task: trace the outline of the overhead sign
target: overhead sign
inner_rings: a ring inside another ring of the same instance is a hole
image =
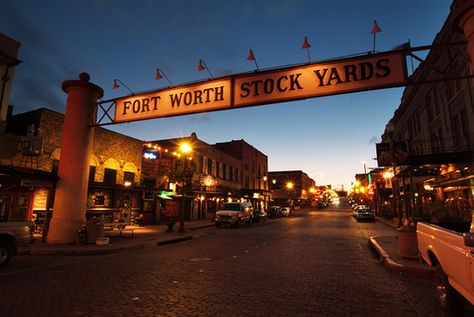
[[[405,55],[401,52],[392,52],[366,55],[354,58],[337,60],[299,66],[233,76],[167,89],[144,93],[139,95],[123,97],[115,100],[115,123],[180,115],[228,109],[236,107],[243,107],[345,93],[401,86],[405,85],[407,76],[406,70]]]
[[[392,54],[379,54],[344,60],[313,64],[305,66],[241,76],[237,76],[235,80],[235,87],[234,106],[244,106],[293,100],[338,94],[357,91],[390,87],[404,85],[406,77],[405,57],[399,53]]]
[[[137,95],[124,97],[116,100],[114,122],[125,122],[162,117],[168,117],[208,111],[212,111],[223,108],[227,108],[231,106],[231,80],[230,79],[221,79],[193,84],[164,90],[145,93]]]

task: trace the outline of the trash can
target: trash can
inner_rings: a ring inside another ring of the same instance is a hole
[[[101,220],[96,218],[92,218],[87,221],[86,226],[86,242],[89,244],[96,244],[96,239],[98,238],[102,238],[104,235],[104,222]]]
[[[406,224],[397,229],[397,235],[399,246],[399,254],[403,257],[413,259],[417,259],[419,255],[417,240],[416,231],[416,227],[410,224]]]

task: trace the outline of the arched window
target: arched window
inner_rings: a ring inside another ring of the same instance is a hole
[[[111,159],[107,159],[104,163],[104,183],[109,184],[114,184],[116,183],[117,175],[117,169],[118,171],[120,165],[119,164],[115,159],[109,158]]]

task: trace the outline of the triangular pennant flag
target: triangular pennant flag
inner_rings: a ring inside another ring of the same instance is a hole
[[[255,60],[255,57],[252,50],[250,48],[248,55],[246,59],[249,60]]]
[[[303,49],[307,49],[311,47],[311,46],[308,41],[307,36],[305,36],[304,39],[304,41],[301,47]]]
[[[371,34],[373,34],[378,33],[382,31],[379,27],[376,20],[374,20],[374,24],[372,30],[371,29]]]
[[[112,86],[113,90],[114,90],[120,87],[117,82],[118,81],[114,79],[113,84],[113,88]]]
[[[199,62],[198,66],[197,71],[203,71],[205,68],[203,64],[203,61],[201,60],[199,60]]]
[[[156,73],[155,79],[158,80],[162,79],[162,75],[160,74],[160,70],[158,69],[157,68]]]
[[[398,50],[409,49],[411,48],[411,44],[410,41],[408,41],[404,43],[397,46],[392,49],[394,50]]]

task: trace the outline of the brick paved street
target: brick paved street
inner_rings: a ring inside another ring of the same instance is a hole
[[[99,256],[80,257],[40,256],[23,256],[18,259],[19,268],[12,266],[0,272],[0,310],[3,316],[393,316],[445,316],[434,299],[431,283],[421,280],[406,279],[389,273],[378,262],[367,246],[368,236],[375,234],[393,234],[394,230],[380,223],[357,223],[351,218],[349,209],[324,210],[296,212],[295,216],[239,228],[205,229],[199,239],[161,247],[148,247],[138,251]]]

